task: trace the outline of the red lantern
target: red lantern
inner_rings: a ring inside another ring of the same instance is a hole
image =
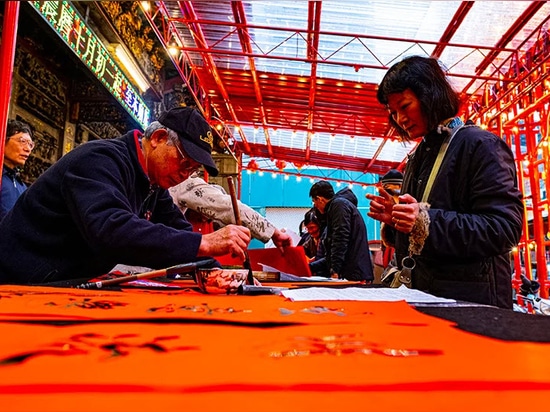
[[[281,171],[286,167],[286,162],[282,160],[277,160],[275,163],[276,167]]]
[[[255,159],[251,159],[248,164],[247,169],[254,173],[259,169],[259,167]]]

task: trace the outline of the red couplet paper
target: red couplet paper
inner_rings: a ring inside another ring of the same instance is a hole
[[[284,247],[284,254],[277,248],[251,249],[248,252],[251,264],[252,270],[259,271],[263,270],[262,264],[276,269],[281,272],[298,276],[307,277],[311,276],[311,272],[309,267],[308,260],[303,247],[301,246],[294,247]]]

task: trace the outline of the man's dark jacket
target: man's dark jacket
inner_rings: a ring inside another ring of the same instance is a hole
[[[79,278],[89,278],[106,273],[118,263],[155,268],[162,268],[195,260],[201,238],[200,234],[191,232],[192,228],[175,205],[167,190],[151,188],[149,181],[139,162],[136,147],[137,130],[115,139],[92,141],[82,145],[65,155],[42,175],[25,191],[16,205],[0,223],[0,283],[37,283]],[[144,217],[148,209],[153,213],[149,222]]]
[[[357,207],[358,201],[354,193],[348,187],[338,191],[325,207],[326,227],[322,240],[325,252],[325,261],[318,259],[311,263],[312,272],[322,272],[323,267],[328,267],[331,272],[338,274],[340,278],[357,281],[361,280],[372,281],[374,277],[365,223]]]
[[[1,192],[0,195],[0,221],[14,205],[17,200],[23,192],[27,189],[27,185],[22,180],[17,169],[12,169],[5,165],[3,167]]]
[[[516,171],[512,152],[501,138],[468,122],[467,126],[457,132],[450,144],[428,198],[430,223],[428,236],[421,254],[414,257],[417,265],[412,274],[413,287],[438,296],[508,308],[512,308],[512,292],[510,252],[522,237],[523,211],[522,195],[518,189]],[[420,201],[443,137],[433,132],[425,137],[407,163],[402,190]],[[409,235],[394,230],[386,225],[385,229],[395,234],[397,263],[400,267],[403,257],[408,255]]]

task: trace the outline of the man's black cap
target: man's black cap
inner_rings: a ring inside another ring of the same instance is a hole
[[[210,176],[218,176],[218,170],[211,155],[213,144],[213,134],[207,122],[197,109],[190,107],[176,107],[165,112],[160,116],[158,120],[161,124],[174,131],[178,134],[179,140],[184,150],[188,156],[205,167]]]

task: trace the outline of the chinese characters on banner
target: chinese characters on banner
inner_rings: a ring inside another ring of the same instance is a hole
[[[117,64],[112,58],[105,46],[87,25],[77,11],[66,1],[32,1],[32,5],[94,74],[109,91],[123,106],[141,126],[145,128],[149,122],[150,111],[141,98]]]

